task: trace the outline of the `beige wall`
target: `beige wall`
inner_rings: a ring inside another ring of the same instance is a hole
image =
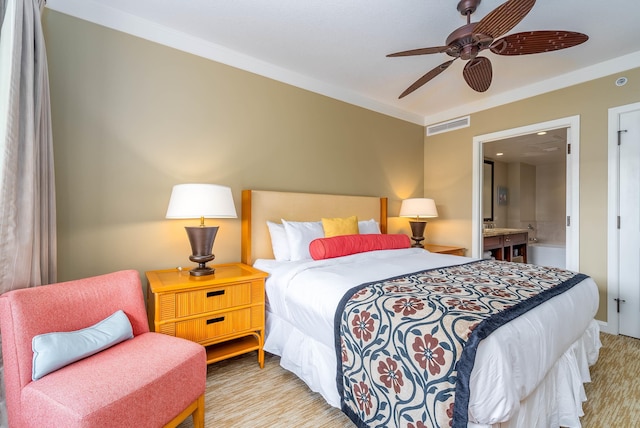
[[[47,10],[43,19],[49,59],[58,204],[59,278],[64,280],[124,268],[146,270],[188,264],[189,246],[182,227],[189,222],[164,220],[164,214],[172,184],[193,181],[231,185],[239,212],[240,190],[247,188],[389,196],[391,217],[397,213],[400,199],[422,195],[436,199],[440,217],[429,223],[428,242],[471,247],[472,136],[580,114],[581,118],[581,178],[580,269],[594,278],[602,291],[598,319],[606,319],[607,108],[640,101],[640,68],[623,73],[630,79],[626,86],[616,87],[612,76],[472,114],[470,128],[424,138],[423,127],[408,123]],[[210,221],[221,226],[214,249],[219,263],[239,259],[240,220]]]
[[[508,164],[503,162],[494,161],[494,196],[493,200],[494,208],[494,223],[496,227],[507,227],[508,211],[508,205],[504,204],[502,205],[498,204],[498,188],[501,187],[509,189],[510,185],[508,177]]]
[[[198,223],[164,219],[172,185],[187,182],[207,182],[231,186],[239,215],[241,189],[256,189],[388,196],[390,200],[389,215],[397,215],[401,198],[423,196],[424,127],[393,118],[70,17],[46,9],[43,17],[48,54],[52,104],[58,219],[59,280],[66,280],[130,267],[142,271],[192,264],[188,260],[190,249],[183,226]],[[240,259],[240,219],[234,220],[207,220],[207,224],[221,226],[214,247],[217,262],[232,262]],[[404,221],[399,226],[410,232]]]
[[[472,141],[475,136],[576,115],[580,116],[580,270],[594,278],[600,288],[600,307],[596,318],[606,321],[607,270],[607,134],[609,108],[640,101],[640,69],[634,69],[623,73],[603,78],[476,113],[471,115],[471,127],[425,138],[425,193],[437,200],[442,217],[430,225],[430,237],[438,242],[471,247],[472,207]],[[630,79],[627,85],[619,88],[613,83],[620,74]]]
[[[563,162],[541,165],[536,167],[536,200],[535,235],[540,241],[557,244],[566,244],[566,238],[566,164]]]
[[[507,218],[507,228],[519,228],[526,227],[527,224],[535,222],[536,200],[536,170],[535,166],[529,164],[517,162],[507,163],[508,177],[507,183],[503,185],[507,190],[507,202],[506,206]]]

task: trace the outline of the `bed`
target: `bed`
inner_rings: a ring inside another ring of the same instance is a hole
[[[466,395],[458,391],[458,401],[450,389],[438,393],[441,409],[435,409],[426,396],[433,388],[424,388],[424,407],[388,416],[391,406],[383,397],[370,402],[361,412],[362,419],[347,404],[349,380],[364,374],[343,372],[345,364],[340,361],[346,339],[339,339],[336,330],[340,331],[341,317],[347,317],[336,309],[350,304],[348,297],[365,284],[384,287],[384,280],[405,281],[409,274],[422,272],[461,277],[460,271],[483,262],[470,258],[433,253],[417,248],[383,249],[318,260],[303,258],[284,261],[276,259],[271,237],[273,224],[293,222],[310,223],[325,218],[346,218],[352,216],[363,222],[376,224],[383,235],[387,230],[387,198],[246,190],[242,194],[242,261],[270,273],[265,286],[267,298],[265,351],[278,355],[282,367],[294,373],[331,405],[341,409],[359,426],[398,426],[415,428],[429,426],[505,427],[579,427],[585,395],[582,383],[589,382],[589,366],[596,362],[600,345],[598,323],[593,319],[598,307],[598,288],[590,277],[573,276],[571,286],[536,304],[533,308],[494,328],[476,343],[466,381]],[[414,396],[422,381],[404,370],[403,388],[409,388]],[[454,412],[455,401],[464,402],[463,417],[449,413],[441,417],[444,410]],[[441,412],[438,421],[428,414]],[[473,330],[478,324],[473,322],[468,329]],[[455,375],[446,380],[457,382]],[[376,328],[376,333],[388,328]]]

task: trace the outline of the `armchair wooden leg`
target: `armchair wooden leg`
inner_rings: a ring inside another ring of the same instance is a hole
[[[163,428],[175,428],[190,415],[192,416],[193,420],[193,424],[194,428],[204,428],[204,417],[205,409],[204,398],[204,394],[199,397],[177,416],[173,420],[166,424]]]
[[[198,398],[197,403],[198,403],[196,408],[192,414],[194,428],[204,428],[204,415],[205,411],[204,394]]]

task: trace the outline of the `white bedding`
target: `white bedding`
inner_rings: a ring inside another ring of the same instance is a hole
[[[580,426],[581,404],[585,398],[581,383],[589,381],[588,366],[596,361],[599,347],[598,326],[593,319],[598,306],[598,288],[590,277],[580,284],[542,304],[497,330],[480,343],[470,383],[469,420],[471,426],[526,426]],[[475,259],[432,253],[419,249],[378,251],[319,261],[277,262],[273,260],[257,260],[254,266],[271,274],[266,283],[267,305],[267,322],[265,350],[281,356],[281,365],[295,373],[307,383],[311,389],[320,393],[331,406],[341,407],[336,385],[336,357],[334,347],[334,314],[339,301],[347,290],[360,284],[426,269],[470,262]]]

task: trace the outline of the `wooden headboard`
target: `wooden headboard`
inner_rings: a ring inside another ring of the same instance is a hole
[[[346,217],[356,215],[359,220],[368,220],[372,218],[379,222],[381,233],[387,233],[387,198],[364,196],[355,196],[320,194],[250,190],[242,190],[242,225],[241,258],[242,262],[251,265],[257,258],[274,259],[273,255],[267,221],[280,223],[282,219],[293,221],[318,221],[322,218]]]

